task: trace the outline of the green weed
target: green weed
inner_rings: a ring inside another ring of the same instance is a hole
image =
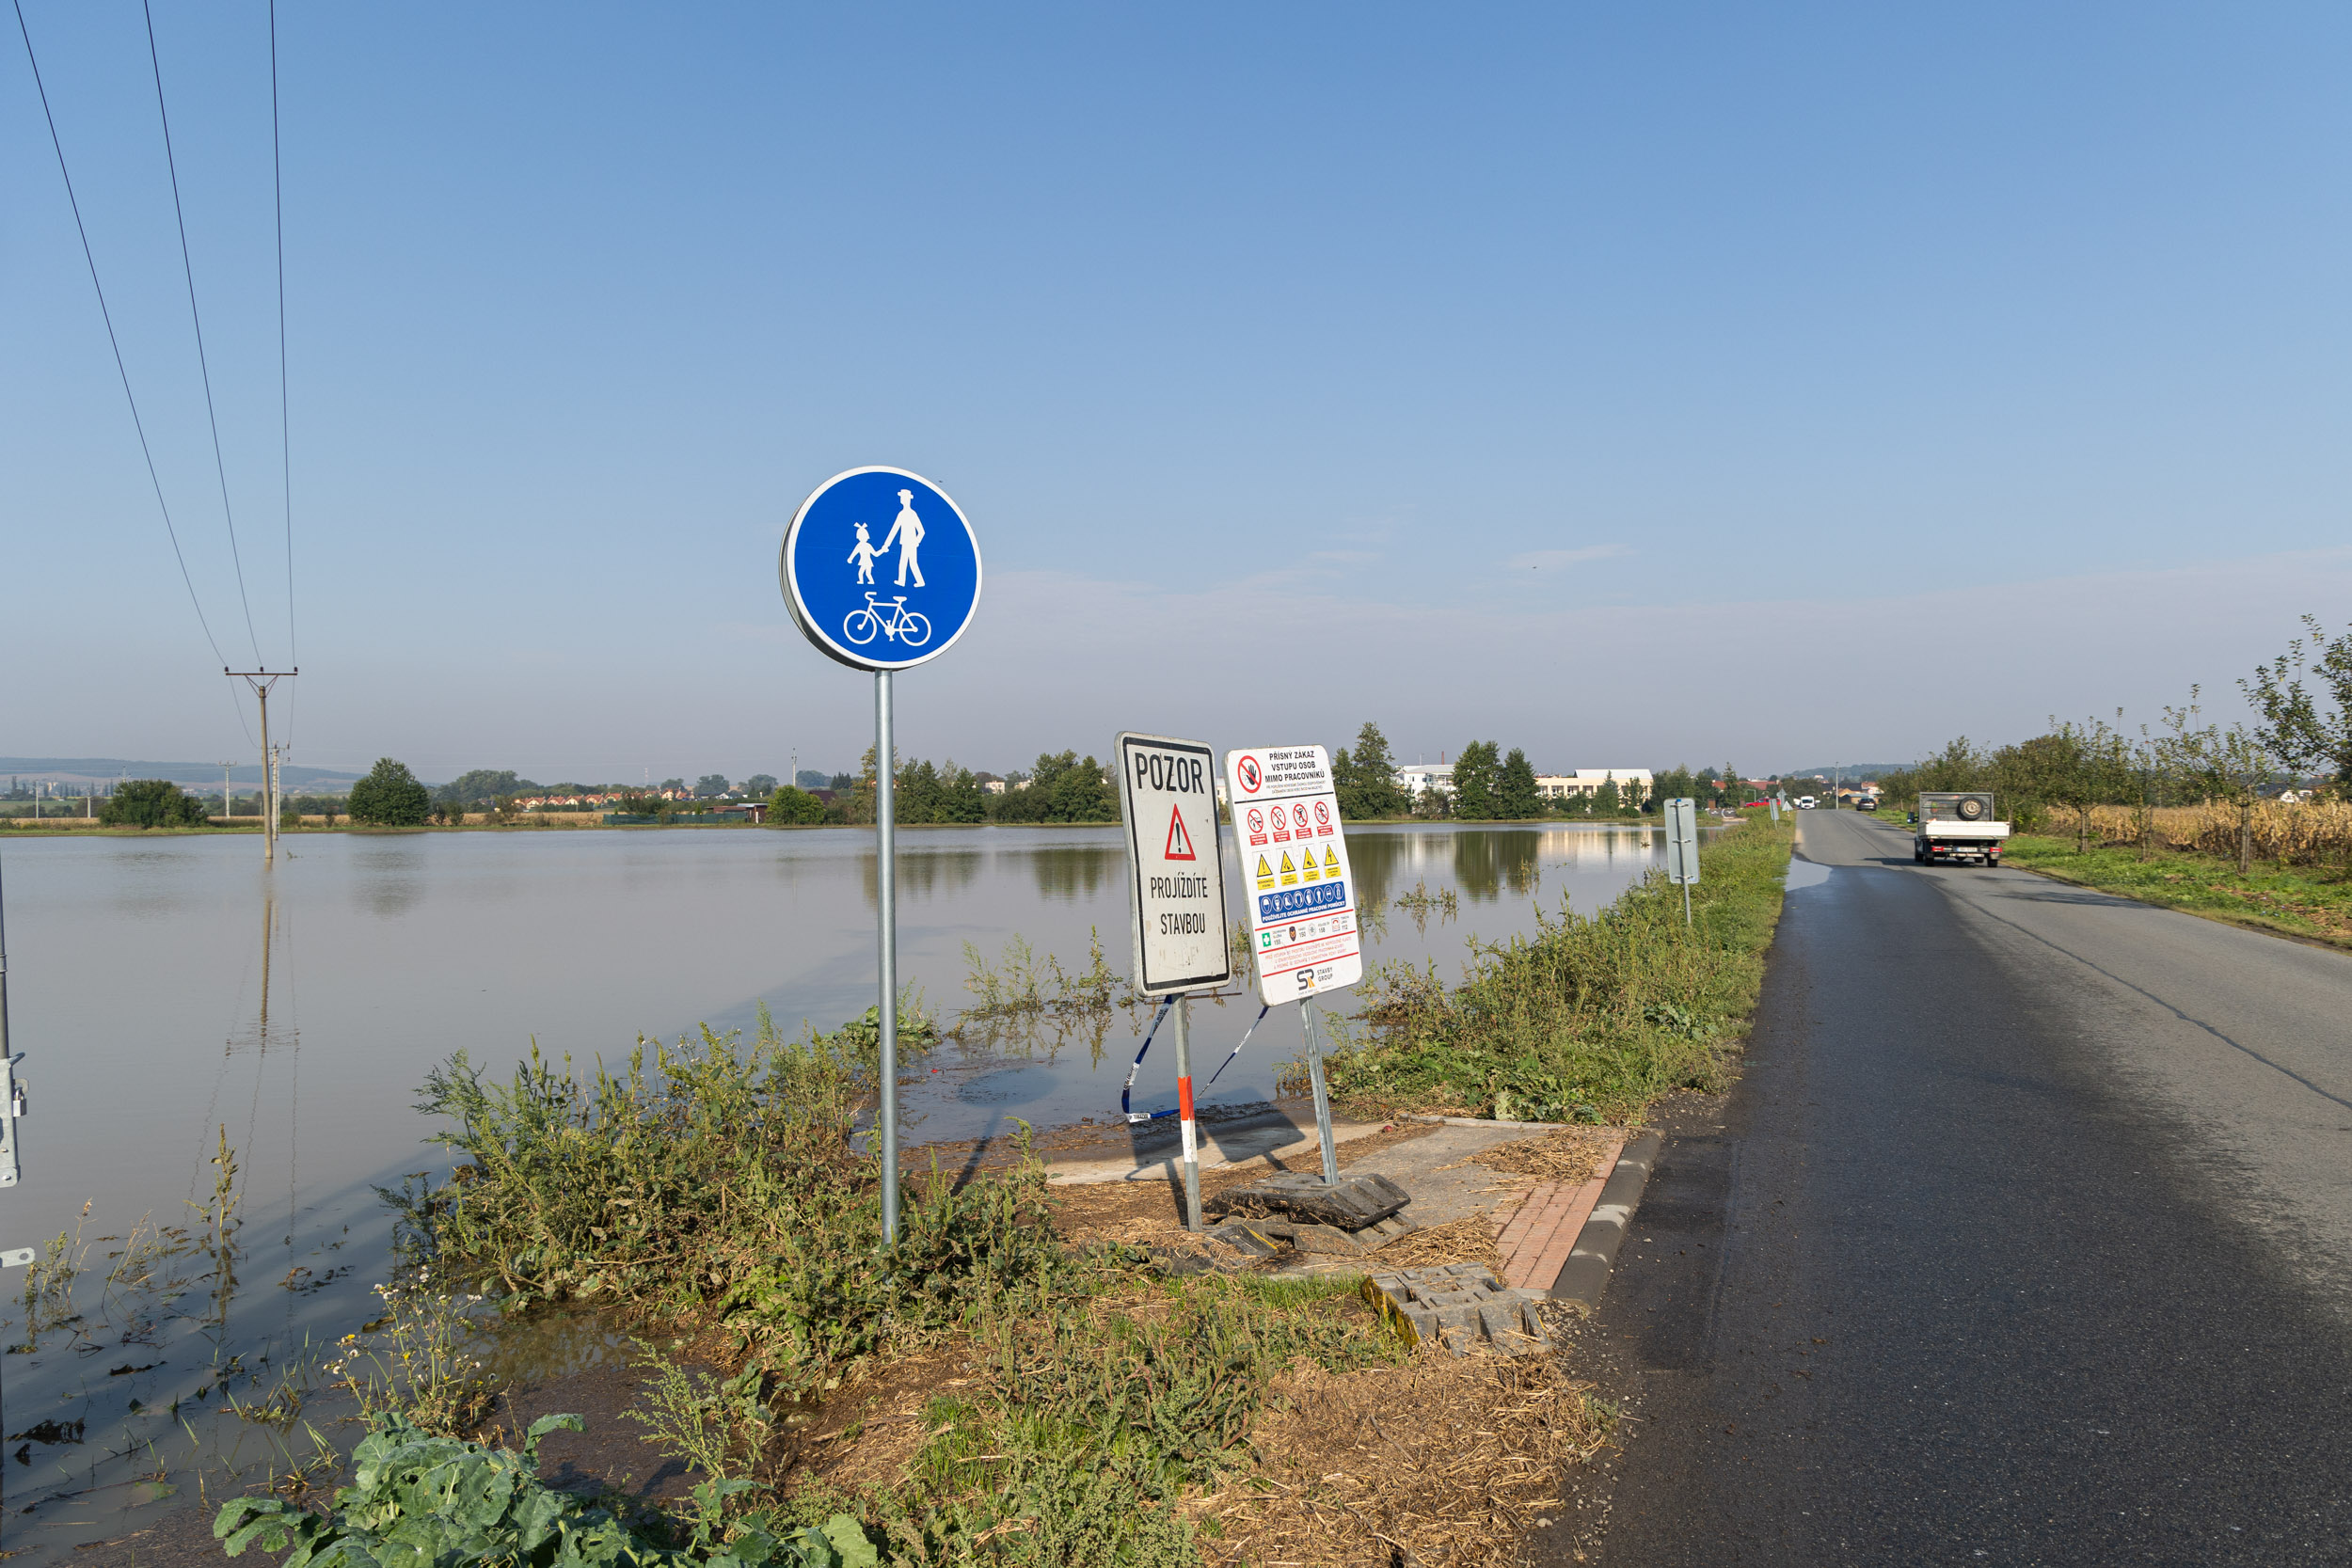
[[[979,1386],[933,1409],[935,1433],[914,1454],[906,1481],[850,1501],[887,1534],[894,1560],[1174,1564],[1198,1560],[1176,1499],[1245,1464],[1247,1433],[1280,1371],[1303,1358],[1338,1370],[1402,1354],[1399,1342],[1345,1300],[1355,1281],[1156,1281],[1131,1249],[1066,1247],[1047,1223],[1043,1166],[1030,1158],[958,1181],[933,1168],[906,1180],[897,1243],[881,1245],[878,1171],[852,1138],[871,1061],[846,1035],[783,1040],[765,1019],[754,1038],[714,1034],[633,1057],[626,1073],[584,1076],[533,1055],[508,1084],[489,1083],[460,1055],[432,1075],[423,1104],[455,1119],[445,1138],[469,1159],[449,1182],[396,1194],[437,1281],[481,1281],[514,1303],[587,1297],[651,1323],[723,1325],[740,1355],[732,1377],[654,1362],[647,1436],[704,1475],[689,1523],[702,1541],[842,1501],[820,1488],[791,1503],[759,1481],[783,1408],[818,1402],[868,1360],[953,1338],[967,1349]],[[421,1428],[409,1411],[378,1412]]]
[[[1461,983],[1449,988],[1432,964],[1423,971],[1384,965],[1367,977],[1359,1022],[1348,1026],[1327,1067],[1334,1092],[1372,1108],[1448,1112],[1524,1120],[1593,1120],[1634,1115],[1660,1095],[1678,1087],[1716,1087],[1760,985],[1764,956],[1777,920],[1792,830],[1755,820],[1702,847],[1702,880],[1692,888],[1692,923],[1686,927],[1678,891],[1655,875],[1590,920],[1564,908],[1558,919],[1541,916],[1535,936],[1471,945],[1472,960]]]
[[[723,1521],[708,1508],[680,1542],[657,1540],[592,1500],[548,1488],[536,1479],[538,1445],[550,1431],[582,1429],[578,1416],[549,1416],[532,1424],[520,1450],[502,1450],[428,1433],[394,1413],[378,1418],[353,1456],[354,1484],[337,1490],[330,1512],[315,1513],[278,1497],[239,1497],[222,1507],[213,1530],[231,1557],[257,1544],[266,1552],[289,1551],[281,1568],[305,1568],[314,1560],[342,1564],[390,1562],[512,1564],[548,1568],[877,1568],[879,1555],[856,1520],[847,1515],[779,1535],[758,1515]]]
[[[363,1417],[373,1420],[395,1413],[427,1432],[453,1437],[473,1432],[490,1412],[498,1389],[477,1347],[484,1328],[472,1314],[483,1298],[437,1286],[429,1270],[419,1270],[399,1283],[376,1285],[382,1313],[360,1330],[343,1336],[326,1373],[354,1395]],[[301,1407],[297,1397],[287,1409],[273,1398],[263,1409],[285,1408],[287,1420]]]
[[[1041,1015],[1062,1017],[1102,1014],[1138,1003],[1125,975],[1110,967],[1097,927],[1090,927],[1088,967],[1073,975],[1054,954],[1041,959],[1026,940],[1016,933],[1009,939],[993,965],[970,941],[963,943],[967,971],[964,985],[975,1000],[961,1014],[963,1020],[981,1022]]]

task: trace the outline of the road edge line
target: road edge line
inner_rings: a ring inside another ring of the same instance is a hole
[[[1663,1141],[1661,1132],[1652,1130],[1642,1132],[1626,1145],[1573,1248],[1548,1292],[1550,1299],[1589,1315],[1596,1311],[1612,1274],[1614,1261],[1655,1166]]]

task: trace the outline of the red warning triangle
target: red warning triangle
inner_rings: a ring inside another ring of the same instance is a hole
[[[1181,817],[1181,809],[1172,807],[1170,825],[1164,858],[1172,861],[1194,861],[1197,857]]]

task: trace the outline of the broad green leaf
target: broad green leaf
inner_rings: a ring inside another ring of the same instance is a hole
[[[853,1516],[842,1513],[828,1519],[823,1527],[823,1533],[840,1554],[843,1568],[880,1568],[879,1553],[866,1536],[862,1524]]]

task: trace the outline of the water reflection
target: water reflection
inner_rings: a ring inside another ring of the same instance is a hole
[[[1102,888],[1106,879],[1122,874],[1123,855],[1117,844],[1041,846],[1019,852],[1028,863],[1040,895],[1050,901],[1068,902],[1092,898]]]
[[[420,850],[395,837],[355,841],[362,846],[353,856],[354,867],[364,874],[357,881],[357,892],[370,913],[380,919],[395,919],[415,908],[425,894]]]
[[[1538,856],[1544,834],[1534,830],[1486,830],[1454,834],[1454,871],[1461,894],[1475,902],[1493,902],[1506,885],[1513,895],[1525,895],[1540,881]]]
[[[972,885],[980,873],[986,858],[977,848],[936,848],[918,843],[912,847],[901,839],[898,848],[898,889],[902,896],[928,897],[959,892]]]
[[[330,1338],[311,1328],[322,1293],[336,1295],[330,1321],[357,1326],[349,1225],[313,1223],[317,1195],[305,1192],[299,1158],[302,1043],[293,911],[263,872],[257,905],[203,910],[215,971],[235,976],[212,1048],[140,1054],[99,1063],[108,1092],[93,1101],[75,1071],[88,1056],[114,1057],[101,997],[75,998],[101,1027],[63,1049],[42,1008],[28,1008],[36,1027],[16,1037],[45,1083],[24,1192],[53,1212],[59,1192],[87,1193],[68,1228],[44,1246],[7,1320],[11,1436],[20,1464],[3,1481],[12,1551],[41,1560],[68,1560],[72,1547],[148,1522],[195,1493],[233,1493],[289,1467],[284,1423],[298,1409],[318,1428],[334,1432],[348,1404],[327,1391],[301,1344]],[[185,892],[189,862],[126,856],[137,879],[160,872]],[[102,1170],[136,1172],[136,1185],[109,1193],[94,1179],[93,1155]],[[36,941],[34,974],[52,981],[56,967]],[[171,961],[151,951],[138,958],[151,971]]]
[[[1351,871],[1356,880],[1359,909],[1387,908],[1400,870],[1420,847],[1422,835],[1369,832],[1352,828],[1346,831],[1346,847]]]

